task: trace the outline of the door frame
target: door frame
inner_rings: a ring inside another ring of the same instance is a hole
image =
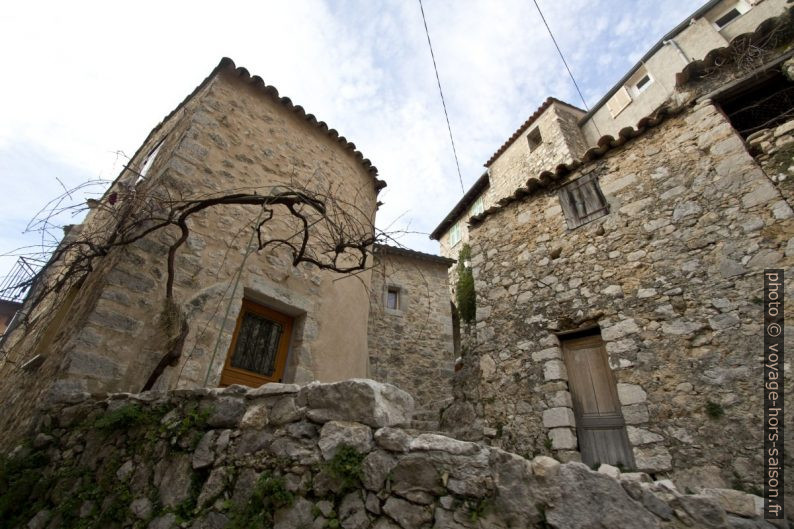
[[[627,459],[624,463],[629,468],[636,468],[632,445],[628,439],[628,434],[617,389],[616,379],[613,371],[609,364],[608,356],[599,326],[594,326],[563,333],[557,334],[564,362],[568,375],[568,388],[571,396],[579,450],[583,457],[583,462],[590,464],[595,462],[584,461],[585,452],[581,441],[585,438],[584,431],[609,430],[617,430]],[[603,364],[606,381],[611,397],[617,408],[617,413],[606,415],[595,415],[583,413],[580,402],[574,394],[574,389],[571,382],[572,370],[569,359],[574,353],[570,346],[572,342],[585,342],[592,341],[592,347],[599,350],[599,358]]]
[[[220,387],[236,384],[240,384],[252,387],[258,387],[266,383],[282,381],[291,339],[293,323],[293,317],[244,298],[236,323],[234,332],[221,373]],[[246,313],[252,313],[258,315],[282,325],[282,332],[278,342],[274,372],[271,376],[262,375],[251,371],[231,366],[232,358],[236,348],[240,329]]]

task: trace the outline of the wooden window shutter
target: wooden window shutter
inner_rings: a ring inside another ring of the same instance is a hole
[[[631,103],[632,99],[628,91],[624,85],[607,101],[607,106],[613,119],[614,118]]]
[[[573,229],[608,213],[608,204],[598,185],[597,177],[591,174],[570,182],[558,190],[558,194],[563,212],[569,229]]]

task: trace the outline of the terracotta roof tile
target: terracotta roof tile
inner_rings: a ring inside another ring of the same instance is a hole
[[[691,81],[697,80],[710,70],[717,69],[730,62],[731,58],[737,55],[746,55],[745,50],[762,42],[768,38],[777,39],[771,45],[772,49],[781,43],[790,42],[794,36],[794,25],[791,20],[794,15],[794,7],[789,7],[784,13],[776,17],[769,18],[760,23],[754,31],[736,36],[727,46],[713,49],[707,53],[703,59],[691,62],[684,67],[682,71],[676,74],[676,87],[681,87]]]
[[[280,96],[278,91],[273,85],[268,85],[257,75],[251,76],[247,69],[241,67],[237,67],[232,59],[224,57],[206,78],[172,111],[150,132],[149,137],[159,130],[168,120],[180,110],[220,72],[225,71],[233,74],[257,88],[261,93],[270,97],[275,101],[305,120],[329,136],[352,154],[368,173],[372,176],[376,192],[385,187],[386,182],[377,178],[378,174],[377,168],[357,150],[355,145],[324,122],[317,119],[313,114],[307,113],[303,107],[293,104],[290,98]],[[138,151],[147,143],[145,141]]]
[[[434,262],[448,266],[450,266],[456,262],[455,260],[441,256],[400,247],[382,244],[375,244],[373,251],[375,254],[379,253],[396,255]]]
[[[553,97],[548,97],[507,140],[502,145],[488,160],[484,165],[488,168],[515,140],[530,126],[554,103],[562,104],[580,111],[584,113],[585,111],[575,106]]]
[[[574,171],[604,156],[607,152],[620,147],[658,125],[671,116],[679,114],[689,105],[685,104],[677,107],[663,106],[650,115],[643,118],[638,122],[636,128],[626,127],[620,130],[617,139],[610,135],[602,136],[598,141],[596,146],[587,150],[580,159],[567,164],[559,164],[551,170],[542,171],[538,176],[529,178],[525,185],[517,189],[513,194],[498,201],[498,203],[479,214],[471,217],[469,221],[471,226],[477,226],[486,218],[514,202],[520,201],[543,190],[550,188],[555,183]]]

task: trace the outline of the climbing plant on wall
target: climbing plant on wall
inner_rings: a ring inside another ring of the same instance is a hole
[[[475,321],[476,313],[475,292],[473,275],[470,267],[466,265],[470,260],[471,250],[468,244],[464,244],[459,253],[457,267],[456,299],[457,305],[461,320],[469,325]]]

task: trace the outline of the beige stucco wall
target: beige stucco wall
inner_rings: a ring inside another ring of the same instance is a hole
[[[368,270],[349,278],[305,264],[294,267],[287,250],[270,248],[259,252],[249,249],[252,222],[261,214],[261,208],[252,206],[225,206],[205,210],[191,219],[189,239],[176,253],[173,297],[190,324],[180,363],[167,369],[154,388],[204,386],[218,384],[243,296],[296,317],[284,381],[336,380],[367,375]],[[177,112],[152,133],[105,196],[116,190],[121,198],[115,207],[121,207],[127,197],[165,195],[181,199],[240,192],[268,193],[273,184],[303,186],[349,202],[345,206],[363,226],[364,234],[371,234],[376,206],[376,184],[373,176],[352,153],[324,131],[232,71],[223,68]],[[19,417],[28,415],[31,408],[14,396],[27,390],[24,401],[46,400],[46,395],[66,391],[139,391],[169,346],[164,317],[167,249],[179,232],[170,228],[152,234],[97,261],[45,355],[44,363],[29,373],[16,368],[35,352],[48,328],[49,312],[60,304],[64,295],[52,296],[37,311],[46,315],[27,333],[19,332],[8,340],[9,355],[1,365],[0,396],[5,404],[19,400]],[[295,232],[296,223],[276,205],[273,219],[265,226],[264,237],[288,236]],[[161,140],[165,140],[144,180],[136,184],[144,159]],[[83,232],[103,220],[98,209],[87,216]]]
[[[589,145],[594,145],[601,136],[608,135],[617,136],[619,130],[625,127],[634,127],[640,119],[652,113],[670,97],[675,87],[675,76],[688,64],[672,44],[665,44],[645,62],[645,67],[655,81],[639,95],[631,92],[632,102],[613,119],[606,103],[597,109],[594,113],[582,126],[582,130]],[[702,59],[710,50],[726,46],[732,39],[741,34],[754,31],[761,22],[782,13],[786,5],[786,0],[764,0],[755,5],[746,13],[718,31],[712,22],[736,3],[732,0],[725,0],[701,17],[697,19],[673,38],[689,61]]]

